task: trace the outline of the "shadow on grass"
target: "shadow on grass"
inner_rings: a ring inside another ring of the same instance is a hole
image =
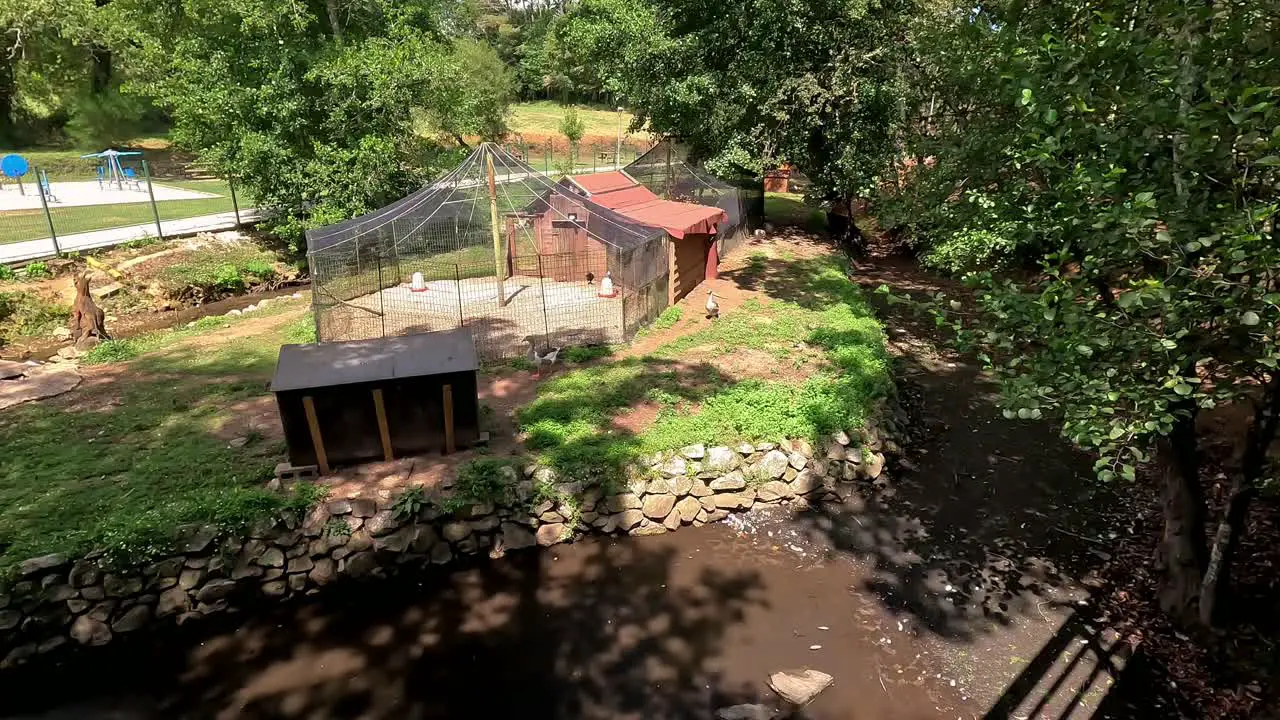
[[[317,600],[267,608],[250,618],[220,617],[145,638],[128,638],[102,650],[82,652],[61,668],[35,667],[0,675],[7,712],[50,712],[45,718],[113,716],[142,720],[177,717],[429,719],[433,718],[707,718],[726,705],[762,701],[763,687],[726,681],[718,660],[726,634],[763,603],[762,580],[751,570],[725,570],[705,565],[676,571],[678,547],[663,537],[649,542],[588,541],[566,548],[514,552],[497,562],[482,557],[445,570],[426,570],[376,584],[348,582],[332,588]],[[51,672],[81,680],[54,697],[42,689]]]

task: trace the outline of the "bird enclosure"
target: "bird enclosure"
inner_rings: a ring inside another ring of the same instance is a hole
[[[493,144],[482,144],[450,174],[397,202],[365,216],[307,232],[308,257],[313,280],[313,300],[318,341],[358,340],[461,328],[470,329],[481,361],[497,361],[523,355],[534,348],[624,343],[668,306],[670,236],[660,227],[638,222],[561,186]]]

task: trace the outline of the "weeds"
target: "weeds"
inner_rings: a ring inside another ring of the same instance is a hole
[[[654,321],[651,326],[655,330],[664,330],[673,327],[682,317],[682,308],[678,306],[673,305],[664,310]]]
[[[604,345],[593,345],[589,346],[579,346],[566,348],[563,355],[565,361],[569,364],[580,365],[598,359],[609,356],[614,352],[612,347]]]
[[[513,459],[486,457],[477,457],[460,466],[452,494],[445,499],[443,507],[446,512],[455,513],[472,505],[485,503],[502,504],[510,504],[514,500],[515,486],[519,479],[519,472]]]
[[[70,315],[70,308],[59,303],[49,301],[33,293],[21,292],[0,292],[0,344],[11,342],[23,337],[33,337],[46,336],[56,328],[65,325]]]
[[[183,299],[193,296],[205,299],[244,292],[248,288],[274,280],[278,275],[274,257],[271,253],[252,247],[239,246],[215,250],[203,250],[189,259],[166,267],[158,273],[158,280],[168,296]]]
[[[417,516],[428,503],[425,490],[421,485],[416,485],[406,489],[395,501],[392,506],[393,516],[398,520],[403,520]]]
[[[327,536],[337,538],[345,538],[350,537],[353,532],[348,521],[345,517],[331,517],[325,525],[324,532]]]
[[[34,280],[44,279],[52,277],[52,273],[47,264],[42,261],[33,261],[26,265],[23,271],[24,278],[29,281]]]
[[[0,281],[12,281],[16,279],[16,274],[11,266],[0,264]]]

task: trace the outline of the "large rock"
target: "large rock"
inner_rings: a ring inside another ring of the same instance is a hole
[[[884,455],[880,452],[874,452],[868,454],[862,465],[863,474],[867,478],[873,480],[879,478],[883,471],[885,460]]]
[[[160,617],[187,612],[191,607],[191,601],[187,592],[177,586],[161,593],[158,601],[156,614]]]
[[[375,539],[375,548],[379,550],[384,550],[395,553],[401,553],[407,550],[414,539],[416,532],[416,528],[411,525],[406,525],[389,534]]]
[[[135,605],[127,611],[111,625],[111,629],[117,633],[127,633],[135,631],[142,628],[150,621],[152,614],[150,607],[146,605]]]
[[[686,458],[693,460],[700,460],[704,458],[706,454],[706,449],[704,445],[700,444],[696,444],[681,448],[680,453]]]
[[[688,464],[685,458],[677,455],[670,458],[661,466],[661,472],[667,476],[677,476],[686,475],[688,468]]]
[[[531,547],[537,544],[536,535],[523,526],[515,523],[506,522],[501,525],[502,532],[501,537],[503,546],[509,550],[516,550]]]
[[[679,476],[676,478],[670,478],[664,477],[654,479],[648,482],[644,492],[650,494],[674,494],[676,491],[676,484],[678,480],[688,481],[690,479],[685,476]]]
[[[625,531],[629,531],[644,520],[644,515],[641,510],[633,509],[629,509],[614,515],[618,529]]]
[[[336,576],[336,564],[331,558],[321,558],[316,560],[314,566],[308,575],[311,580],[318,585],[324,585],[334,580]]]
[[[210,546],[217,535],[217,531],[216,527],[209,525],[202,525],[189,530],[186,538],[185,551],[189,553],[202,553]]]
[[[768,682],[770,687],[785,700],[797,706],[802,706],[806,704],[832,684],[833,680],[832,676],[822,672],[806,668],[801,670],[776,672],[770,675]]]
[[[757,466],[763,474],[771,478],[776,479],[781,477],[786,471],[789,466],[789,459],[785,454],[775,449],[768,451],[760,461]]]
[[[13,610],[4,610],[0,612],[0,631],[6,631],[18,626],[22,619],[21,613]]]
[[[845,460],[849,453],[847,448],[837,442],[828,442],[826,446],[824,456],[829,460],[838,461]]]
[[[642,510],[645,516],[653,519],[660,520],[666,517],[672,510],[675,505],[675,499],[672,495],[666,494],[649,495],[644,498]]]
[[[23,576],[30,576],[45,571],[54,569],[66,563],[66,557],[60,554],[51,554],[43,556],[29,559],[21,563],[20,568],[20,574]]]
[[[345,571],[350,577],[357,578],[365,577],[373,573],[378,567],[378,563],[374,553],[366,551],[354,554],[345,559]]]
[[[735,470],[720,478],[715,479],[710,482],[709,486],[712,491],[732,491],[742,489],[746,487],[746,482],[744,477],[741,472]]]
[[[741,460],[740,456],[728,447],[720,446],[710,448],[704,466],[706,470],[720,473],[727,472],[736,468],[740,464]]]
[[[681,521],[685,523],[691,523],[702,509],[701,503],[695,497],[685,497],[675,504],[675,510],[679,515]]]
[[[679,529],[683,522],[680,513],[676,510],[673,509],[662,521],[662,525],[668,530],[673,531]]]
[[[823,487],[823,482],[822,478],[815,476],[808,469],[800,471],[797,475],[789,484],[790,488],[796,495],[800,495],[815,491]]]
[[[688,494],[696,498],[706,497],[712,495],[714,491],[702,480],[694,478],[691,482],[691,486]]]
[[[445,525],[442,530],[443,537],[450,542],[459,542],[470,535],[472,530],[469,524],[464,522],[452,522]]]
[[[257,564],[267,567],[283,567],[285,563],[284,551],[276,547],[270,547],[265,550],[260,557],[256,560]]]
[[[714,497],[716,507],[723,509],[745,509],[751,507],[755,498],[754,492],[750,491],[732,493],[730,492],[716,494]]]
[[[615,495],[609,497],[606,504],[607,509],[611,512],[618,513],[626,510],[639,509],[642,507],[643,503],[639,495],[631,493],[624,493]]]
[[[775,502],[795,496],[795,493],[789,484],[776,480],[772,480],[762,485],[757,491],[757,499],[763,502]]]
[[[797,452],[791,452],[788,457],[788,461],[790,466],[797,470],[803,469],[807,464],[809,459],[804,454]]]
[[[369,518],[374,516],[377,512],[377,506],[375,500],[368,498],[354,498],[349,501],[351,511],[351,515],[358,518]]]
[[[418,527],[410,546],[413,552],[427,554],[435,547],[439,540],[434,527],[427,525]]]
[[[225,599],[235,590],[237,585],[234,581],[226,579],[220,579],[216,580],[211,580],[202,587],[197,594],[198,601],[202,603],[213,603]]]
[[[388,534],[394,530],[398,525],[393,511],[389,510],[384,510],[376,513],[371,517],[366,520],[364,526],[372,536],[377,537]]]
[[[538,528],[536,535],[537,544],[541,546],[549,546],[563,542],[567,533],[566,525],[559,523],[545,524]]]
[[[287,569],[287,573],[303,573],[310,572],[314,567],[314,563],[309,556],[304,555],[299,557],[294,558],[289,561]]]
[[[81,588],[97,583],[101,576],[100,570],[95,562],[87,560],[81,560],[73,565],[68,578],[68,582],[74,587]]]
[[[718,709],[716,713],[717,720],[771,720],[778,715],[777,710],[761,704],[741,704]]]
[[[86,615],[76,619],[71,628],[70,633],[71,637],[82,645],[99,646],[109,643],[112,638],[112,632],[106,623]]]

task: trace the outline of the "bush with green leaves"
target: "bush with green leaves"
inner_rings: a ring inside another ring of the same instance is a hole
[[[1150,458],[1158,465],[1166,521],[1156,565],[1164,580],[1160,605],[1182,621],[1210,623],[1229,584],[1229,574],[1252,498],[1279,474],[1266,454],[1280,427],[1280,192],[1280,64],[1272,49],[1274,4],[1189,4],[1163,0],[1138,5],[1108,1],[984,5],[936,22],[922,51],[922,74],[910,102],[948,121],[921,124],[904,145],[929,161],[913,165],[901,185],[886,187],[894,201],[916,206],[917,231],[941,238],[942,257],[993,261],[1015,249],[1035,258],[1033,272],[969,274],[972,298],[941,298],[933,305],[940,321],[954,331],[960,347],[974,350],[1000,381],[1006,416],[1057,418],[1066,437],[1097,454],[1096,472],[1101,481],[1134,480]],[[1226,482],[1226,507],[1211,531],[1199,463],[1198,412],[1229,403],[1247,408],[1252,420],[1238,430],[1242,457]],[[989,227],[998,237],[968,236],[973,248],[945,247],[960,228]],[[982,202],[976,209],[963,197],[980,189]]]
[[[37,280],[52,277],[52,273],[47,263],[40,261],[34,261],[27,264],[23,270],[23,275],[26,280]]]

